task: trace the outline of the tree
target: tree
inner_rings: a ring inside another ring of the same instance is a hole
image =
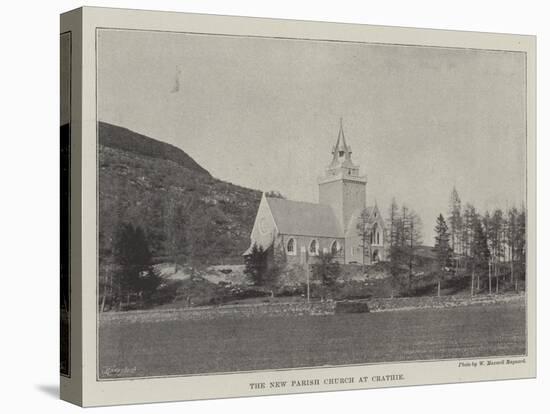
[[[414,268],[418,260],[417,251],[422,242],[421,231],[422,224],[420,218],[414,210],[410,209],[404,204],[399,208],[394,198],[390,210],[390,250],[389,254],[390,262],[390,269],[392,277],[392,296],[394,287],[397,286],[401,273],[403,273],[403,268],[407,269],[407,291],[410,292]]]
[[[226,230],[228,225],[229,220],[227,216],[218,205],[213,205],[200,209],[193,209],[192,213],[188,219],[186,235],[187,235],[185,251],[187,252],[187,261],[194,272],[200,271],[202,269],[213,263],[220,264],[220,259],[230,254],[233,242],[231,234]]]
[[[450,196],[449,205],[449,214],[448,218],[450,230],[450,245],[454,253],[456,254],[460,253],[460,244],[462,229],[461,201],[455,186],[454,186]]]
[[[191,218],[190,217],[190,211],[195,205],[195,198],[192,194],[184,203],[177,203],[175,199],[168,199],[166,207],[167,212],[165,219],[165,231],[167,244],[166,251],[171,256],[174,266],[174,273],[178,272],[178,265],[185,260],[185,257],[189,255],[190,251],[191,234],[189,230]]]
[[[404,203],[401,208],[401,214],[399,222],[398,220],[397,235],[397,244],[402,247],[406,247],[408,238],[407,233],[407,226],[409,214],[409,209]]]
[[[145,233],[140,226],[135,227],[131,224],[127,223],[123,223],[118,229],[115,236],[114,247],[114,258],[117,265],[117,269],[113,283],[118,291],[118,298],[119,308],[121,307],[123,298],[126,298],[126,306],[130,305],[130,298],[132,295],[137,296],[139,301],[147,300],[156,290],[161,282],[160,277],[154,269],[151,262],[151,255]]]
[[[472,204],[468,203],[465,206],[463,214],[462,237],[462,242],[463,246],[462,251],[466,256],[471,256],[472,254],[471,248],[472,246],[474,230],[474,226],[477,218],[477,213],[475,208]]]
[[[519,213],[518,211],[516,229],[514,237],[515,253],[514,262],[518,264],[518,268],[523,272],[522,276],[525,277],[526,261],[526,211],[523,205]],[[516,287],[517,291],[517,282],[518,278],[516,275],[515,281]]]
[[[319,282],[321,290],[321,297],[322,299],[326,298],[334,286],[340,274],[340,267],[338,262],[334,261],[331,253],[320,252],[314,264],[312,264],[312,278]]]
[[[363,275],[365,272],[365,257],[369,255],[370,250],[370,246],[371,230],[369,227],[369,215],[366,208],[361,211],[361,213],[356,227],[360,241],[360,246],[362,249],[362,269]]]
[[[483,227],[489,243],[491,230],[492,226],[492,222],[491,215],[487,212],[486,212],[482,220]],[[492,277],[491,273],[492,269],[492,256],[490,247],[489,245],[489,250],[490,254],[488,266],[488,286],[489,294],[493,293],[492,292]],[[479,280],[479,275],[478,277],[478,282]],[[479,282],[478,284],[478,289],[479,287]]]
[[[500,267],[498,267],[504,254],[504,225],[503,212],[499,209],[495,209],[492,215],[486,214],[486,232],[490,253],[489,276],[491,273],[491,268],[494,269],[494,274],[496,282],[496,292],[498,293]]]
[[[389,210],[390,234],[389,241],[390,249],[398,244],[398,236],[399,214],[399,207],[396,201],[395,197],[393,197],[391,203]]]
[[[274,293],[275,289],[279,286],[279,279],[282,273],[286,267],[287,262],[286,257],[284,243],[277,243],[273,239],[273,254],[271,262],[269,263],[266,262],[266,267],[262,279],[262,284],[270,293],[271,297],[274,297]]]
[[[249,255],[245,256],[245,267],[244,272],[248,277],[251,282],[256,286],[261,286],[264,281],[264,276],[267,269],[267,260],[266,253],[262,246],[258,246],[255,242],[252,247],[251,251]]]
[[[410,210],[404,206],[402,216],[402,228],[403,252],[406,259],[406,263],[408,267],[408,292],[410,292],[416,257],[416,252],[422,243],[421,228],[422,223],[420,217],[412,209]]]
[[[517,208],[513,207],[507,211],[506,224],[506,244],[508,251],[508,258],[510,266],[510,282],[514,284],[514,262],[516,258],[517,254],[517,248],[516,244],[517,240],[518,224],[518,212]]]
[[[474,293],[474,277],[487,269],[490,256],[490,253],[487,240],[487,236],[483,228],[481,221],[476,215],[473,222],[473,237],[471,246],[472,258],[472,269],[471,292],[472,297]]]
[[[402,257],[401,231],[402,227],[402,221],[399,212],[399,207],[395,198],[393,196],[388,213],[390,225],[389,236],[389,258],[390,264],[391,286],[391,297],[393,297],[395,289],[400,287],[400,265]]]
[[[437,257],[437,261],[439,269],[437,281],[437,293],[438,297],[440,296],[441,282],[441,275],[445,270],[448,264],[451,257],[451,248],[449,244],[450,234],[449,236],[448,227],[442,214],[440,214],[437,219],[436,223],[435,232],[435,243],[434,248],[436,252]]]

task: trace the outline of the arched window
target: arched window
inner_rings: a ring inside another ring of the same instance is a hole
[[[319,247],[317,240],[313,239],[310,243],[309,248],[309,253],[313,255],[318,255]]]
[[[377,239],[377,243],[379,246],[380,242],[380,234],[378,230],[376,234]]]
[[[291,255],[295,255],[296,253],[296,242],[294,238],[290,238],[287,243],[286,248],[286,250],[287,254]]]
[[[333,255],[337,255],[341,253],[342,248],[340,244],[336,239],[332,244],[331,247],[331,254]]]

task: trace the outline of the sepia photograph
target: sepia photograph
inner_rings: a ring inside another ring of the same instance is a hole
[[[523,363],[527,353],[527,149],[527,53],[518,51],[293,38],[100,28],[96,29],[97,166],[97,380],[112,380],[422,361],[502,357],[503,364]]]

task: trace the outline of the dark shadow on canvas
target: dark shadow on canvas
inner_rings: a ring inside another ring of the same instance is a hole
[[[47,395],[56,399],[59,399],[59,385],[57,384],[39,384],[35,386],[38,390]]]

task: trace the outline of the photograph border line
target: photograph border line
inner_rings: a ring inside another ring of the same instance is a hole
[[[273,39],[280,40],[340,43],[379,46],[430,48],[453,50],[467,50],[500,53],[519,53],[524,55],[524,88],[525,112],[525,203],[528,204],[528,107],[528,72],[527,51],[483,48],[420,45],[401,43],[369,42],[329,39],[296,38],[280,36],[243,35],[233,34],[193,32],[170,30],[111,27],[96,26],[94,39],[95,53],[95,76],[96,154],[96,270],[96,286],[95,297],[96,319],[96,382],[132,381],[167,378],[178,378],[262,373],[267,372],[282,372],[317,369],[323,369],[383,365],[395,365],[399,364],[445,362],[468,360],[472,361],[503,358],[511,358],[528,357],[529,346],[528,327],[529,320],[528,299],[528,280],[526,276],[524,300],[525,304],[525,354],[515,355],[504,355],[457,358],[379,362],[336,365],[327,365],[307,367],[260,369],[262,370],[214,372],[191,374],[180,374],[153,376],[136,377],[100,378],[99,345],[99,308],[98,304],[99,286],[99,189],[100,185],[99,174],[99,150],[98,85],[99,81],[98,66],[99,55],[98,44],[99,31],[125,31],[166,33],[187,35],[243,38]],[[526,274],[528,274],[528,237],[526,237]],[[526,221],[529,222],[529,213],[526,207]],[[482,382],[493,380],[488,378],[476,382]],[[309,391],[299,391],[299,393],[306,393]],[[471,33],[470,31],[458,31],[460,32]]]

